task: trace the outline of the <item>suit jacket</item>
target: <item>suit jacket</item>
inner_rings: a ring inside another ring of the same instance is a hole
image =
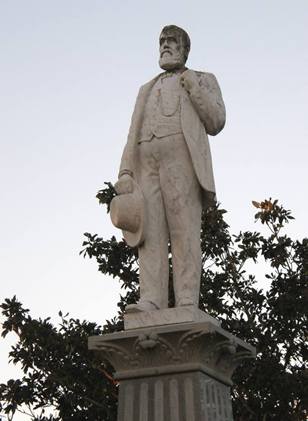
[[[215,187],[210,148],[207,134],[211,135],[215,135],[221,131],[225,123],[225,108],[218,82],[213,74],[202,72],[195,72],[196,78],[196,82],[191,90],[189,94],[184,88],[181,88],[180,102],[181,106],[181,121],[182,129],[191,157],[194,169],[199,182],[203,190],[203,203],[204,207],[212,206],[216,198]],[[122,157],[119,175],[124,172],[128,171],[133,173],[133,176],[138,183],[139,175],[138,154],[137,152],[138,138],[143,118],[146,102],[153,86],[161,75],[159,75],[141,87],[138,94],[132,118],[127,142]]]

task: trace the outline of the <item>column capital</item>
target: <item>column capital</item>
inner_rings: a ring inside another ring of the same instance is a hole
[[[256,353],[255,348],[223,329],[215,323],[209,321],[196,323],[185,323],[136,329],[99,336],[93,336],[89,338],[89,349],[99,352],[103,359],[107,359],[114,367],[116,371],[115,378],[121,380],[141,378],[171,374],[178,374],[188,372],[201,372],[228,386],[232,385],[231,377],[236,367],[246,359],[255,357]]]

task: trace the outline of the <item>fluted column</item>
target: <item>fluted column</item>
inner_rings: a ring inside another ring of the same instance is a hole
[[[230,393],[231,377],[234,370],[243,359],[250,358],[256,354],[254,348],[221,328],[218,323],[209,322],[186,323],[135,329],[122,332],[93,337],[89,338],[89,349],[101,352],[102,358],[107,359],[114,367],[116,371],[116,378],[120,381],[118,416],[118,421],[233,421]]]
[[[211,378],[203,373],[193,372],[191,373],[168,375],[131,380],[121,381],[119,398],[118,421],[161,421],[165,420],[172,421],[233,421],[229,387]]]

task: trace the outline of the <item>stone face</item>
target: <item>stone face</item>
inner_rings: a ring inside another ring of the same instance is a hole
[[[223,129],[225,122],[225,108],[218,82],[213,74],[188,69],[185,65],[190,48],[190,41],[186,32],[175,26],[164,27],[160,37],[160,65],[165,71],[141,87],[137,98],[127,142],[122,157],[118,181],[114,187],[120,197],[115,197],[112,215],[116,226],[121,228],[129,245],[138,246],[140,274],[140,310],[151,306],[157,309],[164,309],[168,307],[169,258],[168,241],[171,245],[175,307],[190,305],[198,306],[201,270],[200,234],[202,209],[212,205],[215,200],[215,187],[208,135],[216,135]],[[140,188],[143,199],[135,193]]]
[[[120,381],[119,398],[118,421],[233,421],[231,402],[229,389],[232,384],[231,377],[235,369],[243,360],[254,357],[256,349],[229,333],[212,321],[195,323],[185,323],[127,330],[123,332],[91,337],[89,339],[89,349],[99,352],[102,358],[108,360],[116,369],[115,378]]]
[[[210,322],[220,327],[220,322],[214,318],[194,306],[181,306],[183,307],[178,307],[155,311],[145,311],[130,313],[124,315],[124,322],[125,330],[149,327],[163,325],[177,324],[193,322]]]

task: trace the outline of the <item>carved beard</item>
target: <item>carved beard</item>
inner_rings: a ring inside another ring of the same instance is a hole
[[[184,54],[180,51],[175,52],[171,51],[167,52],[169,53],[164,52],[162,56],[160,56],[159,63],[159,65],[162,69],[167,71],[179,69],[183,67],[185,63],[185,61]]]

